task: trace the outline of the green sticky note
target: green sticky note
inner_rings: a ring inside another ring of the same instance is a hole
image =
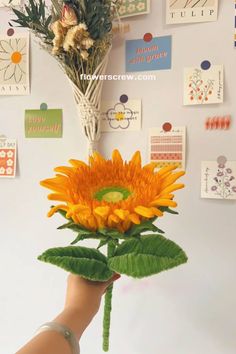
[[[62,109],[49,109],[47,110],[25,110],[25,138],[62,138]]]

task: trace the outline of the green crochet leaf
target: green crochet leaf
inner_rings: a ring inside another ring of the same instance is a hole
[[[107,258],[99,251],[95,249],[83,247],[76,247],[71,246],[65,247],[53,248],[49,249],[39,256],[38,259],[45,262],[50,263],[62,268],[67,271],[93,281],[106,281],[112,277],[113,273],[108,267],[107,262]]]
[[[183,250],[176,244],[172,241],[167,239],[160,235],[149,235],[141,237],[140,239],[131,239],[124,242],[119,246],[117,248],[113,257],[108,260],[108,264],[109,268],[116,272],[137,278],[143,278],[177,266],[183,263],[187,262],[187,257]]]
[[[174,210],[173,210],[168,207],[159,207],[159,208],[162,212],[166,212],[171,214],[178,215],[179,213]]]
[[[156,218],[155,219],[146,221],[138,225],[134,225],[131,229],[126,232],[125,234],[130,237],[134,236],[139,235],[144,232],[149,231],[157,232],[161,233],[165,233],[155,225],[152,223],[154,222]]]

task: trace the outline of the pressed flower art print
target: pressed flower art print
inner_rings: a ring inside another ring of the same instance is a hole
[[[47,198],[60,203],[50,208],[49,217],[59,212],[68,221],[58,229],[70,229],[77,234],[70,246],[50,249],[44,252],[38,259],[58,266],[72,273],[93,281],[107,281],[115,272],[136,278],[143,278],[177,266],[187,261],[187,257],[183,250],[177,245],[163,236],[163,232],[153,223],[166,213],[178,214],[171,209],[177,206],[172,193],[185,186],[181,183],[177,183],[178,179],[184,175],[184,171],[174,172],[176,166],[169,166],[156,171],[156,163],[151,163],[142,167],[140,152],[136,152],[128,163],[123,160],[118,150],[114,150],[112,158],[107,160],[96,152],[90,156],[88,164],[77,160],[70,160],[70,166],[55,167],[56,176],[42,181],[41,185],[53,191]],[[103,339],[103,351],[109,351],[109,334],[112,291],[111,285],[106,294],[105,301]],[[93,239],[98,242],[97,249],[78,246],[73,246],[84,239]],[[106,257],[99,249],[107,245],[107,254]]]

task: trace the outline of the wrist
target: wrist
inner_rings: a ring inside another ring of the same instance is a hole
[[[54,320],[54,322],[64,325],[70,328],[77,338],[79,340],[84,331],[87,327],[91,321],[93,317],[85,311],[79,308],[70,307],[66,307]]]

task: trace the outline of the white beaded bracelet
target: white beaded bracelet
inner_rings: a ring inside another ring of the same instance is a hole
[[[63,336],[69,343],[72,349],[73,354],[79,354],[80,352],[79,344],[73,332],[67,327],[58,323],[54,322],[48,322],[39,327],[39,328],[36,333],[36,335],[41,333],[45,331],[51,331],[49,330],[55,331],[63,335]]]

